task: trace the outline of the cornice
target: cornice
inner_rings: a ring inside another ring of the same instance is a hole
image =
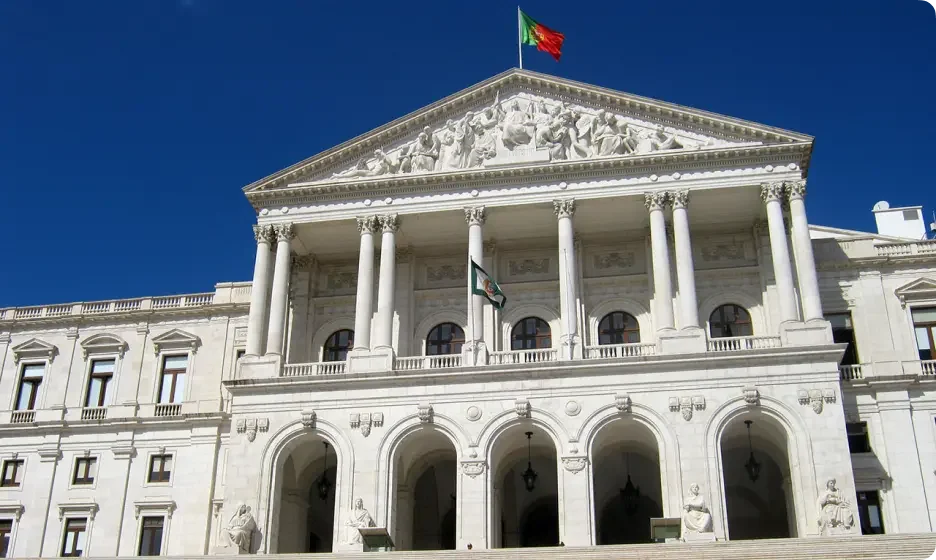
[[[61,317],[40,317],[0,320],[0,329],[7,330],[38,327],[47,328],[53,327],[58,328],[104,324],[111,324],[117,322],[138,322],[145,318],[150,322],[154,322],[170,317],[201,317],[212,318],[220,315],[233,314],[240,312],[246,313],[249,308],[249,302],[239,303],[213,304],[196,307],[189,307],[143,310],[121,311],[105,314],[60,316]]]

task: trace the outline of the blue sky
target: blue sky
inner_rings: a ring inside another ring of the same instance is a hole
[[[213,290],[215,281],[250,280],[255,249],[251,229],[255,215],[239,189],[252,181],[516,65],[516,4],[493,0],[383,2],[254,0],[1,0],[0,11],[0,231],[5,239],[0,278],[0,307]],[[928,219],[933,208],[934,88],[936,81],[936,13],[922,0],[658,1],[571,2],[530,0],[522,8],[533,17],[567,35],[561,64],[527,46],[523,61],[529,69],[806,133],[817,138],[809,180],[808,208],[811,222],[857,229],[874,228],[870,207],[881,198],[895,205],[923,204]]]

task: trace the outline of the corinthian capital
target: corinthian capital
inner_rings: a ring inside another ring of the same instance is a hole
[[[477,206],[475,207],[468,207],[464,208],[465,218],[469,226],[474,225],[484,225],[486,218],[485,206]]]
[[[400,220],[398,214],[388,214],[384,215],[378,216],[380,227],[383,232],[388,232],[395,233],[398,231],[400,224]]]
[[[782,202],[785,190],[783,182],[773,182],[769,183],[761,184],[761,197],[764,202],[780,201]]]
[[[666,204],[668,198],[666,192],[653,192],[651,193],[645,193],[645,206],[650,211],[659,210],[663,210]]]
[[[379,226],[378,220],[376,216],[357,217],[357,227],[360,234],[368,233],[375,234]]]
[[[282,224],[277,224],[273,226],[275,233],[277,241],[289,241],[295,238],[296,235],[294,225],[293,223],[286,223]]]
[[[670,192],[670,200],[674,208],[680,208],[684,209],[688,207],[689,201],[689,190],[679,190]]]
[[[260,225],[254,224],[253,229],[255,240],[259,243],[271,243],[274,241],[275,237],[273,226],[267,225]]]
[[[806,180],[799,180],[797,181],[789,181],[785,183],[787,194],[790,200],[804,198],[806,194]]]
[[[570,218],[574,215],[575,209],[575,200],[570,198],[570,199],[553,200],[554,212],[558,218]]]

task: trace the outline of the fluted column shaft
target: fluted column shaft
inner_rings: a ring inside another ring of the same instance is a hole
[[[699,327],[698,306],[694,273],[694,267],[687,209],[689,201],[689,194],[687,190],[672,192],[671,197],[673,208],[673,222],[675,253],[680,306],[680,328]]]
[[[486,219],[485,206],[465,208],[465,217],[469,227],[468,236],[469,241],[468,250],[468,257],[479,266],[483,266],[483,235],[482,228]],[[483,340],[484,327],[483,312],[484,297],[472,293],[472,287],[469,282],[468,292],[469,332],[467,338],[472,347],[476,346],[477,342]],[[470,267],[467,273],[470,280],[471,276]]]
[[[666,193],[658,192],[645,194],[645,205],[649,211],[654,285],[655,319],[657,330],[671,330],[675,328],[674,321],[673,296],[669,253],[664,214],[664,209],[667,199]]]
[[[294,225],[289,223],[275,225],[274,229],[277,240],[277,247],[275,259],[268,331],[267,342],[267,354],[283,355],[283,347],[290,275],[291,255],[291,242],[295,237]]]
[[[271,252],[271,244],[275,235],[272,226],[253,225],[255,238],[257,242],[257,249],[253,279],[251,289],[251,300],[248,318],[248,331],[246,355],[253,356],[262,356],[264,352],[264,341],[263,336],[267,315],[267,297],[269,282],[269,263]]]
[[[783,183],[770,183],[762,186],[761,195],[766,204],[768,227],[775,280],[780,301],[781,321],[795,321],[797,317],[797,311],[790,258],[787,242],[781,203],[784,193]]]
[[[357,224],[360,236],[359,260],[355,309],[354,350],[370,350],[370,345],[371,324],[373,312],[374,253],[374,242],[373,235],[379,226],[375,216],[357,218]]]
[[[575,258],[573,217],[575,210],[575,199],[554,200],[554,211],[558,219],[559,278],[560,282],[560,302],[563,328],[565,329],[565,339],[564,343],[569,349],[565,358],[572,359],[574,350],[574,344],[577,331],[577,314]]]
[[[395,271],[396,267],[395,234],[399,226],[399,219],[397,214],[378,216],[379,223],[382,233],[378,295],[377,324],[375,334],[375,348],[392,348],[393,319],[395,307],[394,301],[395,289]]]
[[[793,242],[796,248],[794,253],[804,316],[804,320],[821,319],[823,315],[815,262],[806,214],[804,198],[806,193],[806,181],[794,181],[786,183],[786,188],[789,199]]]

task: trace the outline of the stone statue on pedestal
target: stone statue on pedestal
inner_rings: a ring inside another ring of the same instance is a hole
[[[346,523],[347,528],[347,536],[346,543],[354,545],[363,543],[358,528],[374,527],[375,523],[369,512],[363,506],[363,501],[360,497],[354,500],[354,506]]]
[[[704,500],[699,494],[700,488],[698,484],[690,484],[689,493],[685,501],[683,519],[684,529],[686,533],[711,533],[713,529],[713,520]]]
[[[225,542],[223,547],[233,547],[237,548],[239,554],[249,554],[251,551],[251,542],[253,533],[256,529],[256,522],[250,511],[248,506],[241,504],[236,510],[229,523],[222,532]]]
[[[842,495],[840,490],[835,487],[837,481],[833,478],[828,480],[825,490],[821,491],[816,504],[819,511],[819,518],[818,522],[822,536],[847,532],[854,524],[854,517],[849,503]]]

